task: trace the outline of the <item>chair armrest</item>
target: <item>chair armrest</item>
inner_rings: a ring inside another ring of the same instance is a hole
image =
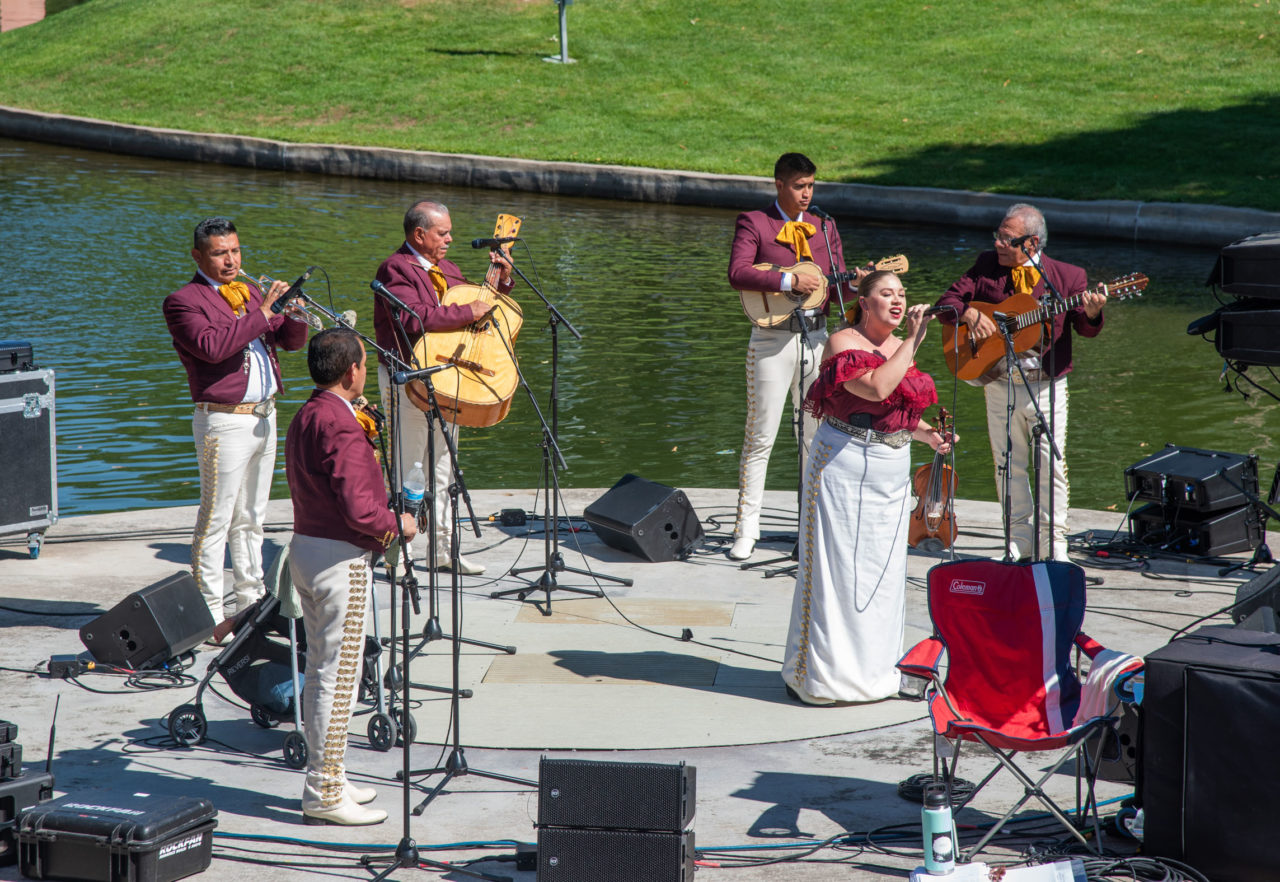
[[[938,670],[938,664],[945,646],[941,639],[935,636],[921,641],[909,650],[896,665],[903,674],[932,680],[937,678]]]
[[[1105,647],[1082,632],[1078,632],[1074,639],[1075,645],[1087,656],[1093,660]]]

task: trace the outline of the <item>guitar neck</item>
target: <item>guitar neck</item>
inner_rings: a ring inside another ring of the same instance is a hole
[[[1107,286],[1103,285],[1098,289],[1085,292],[1065,298],[1060,302],[1054,299],[1040,307],[1021,314],[1016,317],[1015,325],[1016,329],[1023,329],[1042,322],[1057,315],[1065,313],[1081,305],[1086,293],[1102,293],[1105,297]]]

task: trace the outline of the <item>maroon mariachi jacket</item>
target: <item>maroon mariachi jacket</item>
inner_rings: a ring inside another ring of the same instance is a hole
[[[728,280],[735,291],[781,291],[782,272],[754,270],[753,265],[757,263],[771,263],[781,266],[792,266],[798,262],[792,247],[775,241],[785,222],[775,202],[768,210],[744,212],[738,215],[728,269]],[[808,239],[813,261],[827,274],[846,271],[841,240],[834,221],[823,221],[809,213],[800,218],[816,227],[816,233]],[[823,302],[822,313],[829,313],[831,286],[827,287],[828,298]],[[831,241],[831,252],[827,248],[827,238],[822,230],[824,222]],[[855,289],[848,285],[845,290],[852,293]]]
[[[288,426],[285,448],[286,475],[292,498],[295,534],[342,541],[373,552],[383,551],[396,534],[396,516],[389,508],[381,470],[371,444],[350,408],[339,395],[316,388]]]
[[[187,373],[192,401],[235,405],[243,401],[248,382],[249,346],[253,339],[260,338],[267,350],[278,388],[284,388],[275,348],[277,344],[289,351],[299,350],[306,344],[307,326],[280,314],[266,319],[261,312],[263,297],[254,285],[249,285],[250,298],[245,315],[237,318],[224,298],[198,272],[191,282],[164,298],[163,311],[177,353]]]
[[[471,309],[458,305],[442,306],[428,274],[406,243],[384,261],[376,272],[376,279],[413,310],[396,310],[405,327],[411,348],[427,332],[456,330],[473,322]],[[392,308],[382,297],[375,295],[373,318],[376,342],[382,349],[397,352],[405,362],[412,362],[412,350],[406,352],[398,340],[392,315]],[[468,282],[459,269],[452,261],[444,259],[436,266],[444,276],[449,287]],[[498,287],[500,293],[509,293],[515,285],[510,281]]]
[[[956,312],[943,311],[938,316],[940,321],[955,325],[972,300],[998,304],[1014,294],[1010,268],[999,265],[997,252],[991,250],[980,254],[973,265],[937,302],[937,306],[951,306]],[[1076,307],[1055,317],[1053,344],[1050,350],[1045,352],[1041,360],[1045,372],[1053,364],[1056,377],[1064,376],[1072,370],[1072,330],[1084,337],[1098,336],[1106,317],[1101,313],[1095,322],[1090,320],[1082,307]],[[1044,272],[1062,297],[1067,298],[1080,294],[1087,288],[1087,275],[1082,268],[1042,255],[1038,256]],[[1047,295],[1045,281],[1042,277],[1032,293],[1038,300]]]

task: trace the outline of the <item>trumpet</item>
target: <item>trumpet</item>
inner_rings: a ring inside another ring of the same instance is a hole
[[[280,312],[293,320],[307,324],[314,330],[324,330],[323,319],[307,309],[305,303],[298,303],[290,301]],[[241,268],[238,273],[254,283],[265,296],[266,292],[276,280],[266,275],[254,277]]]

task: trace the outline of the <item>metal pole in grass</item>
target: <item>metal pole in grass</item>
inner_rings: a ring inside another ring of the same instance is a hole
[[[566,7],[571,4],[574,0],[556,0],[558,8],[559,24],[559,38],[560,52],[559,56],[543,57],[545,62],[568,64],[576,62],[568,56],[567,43]]]

